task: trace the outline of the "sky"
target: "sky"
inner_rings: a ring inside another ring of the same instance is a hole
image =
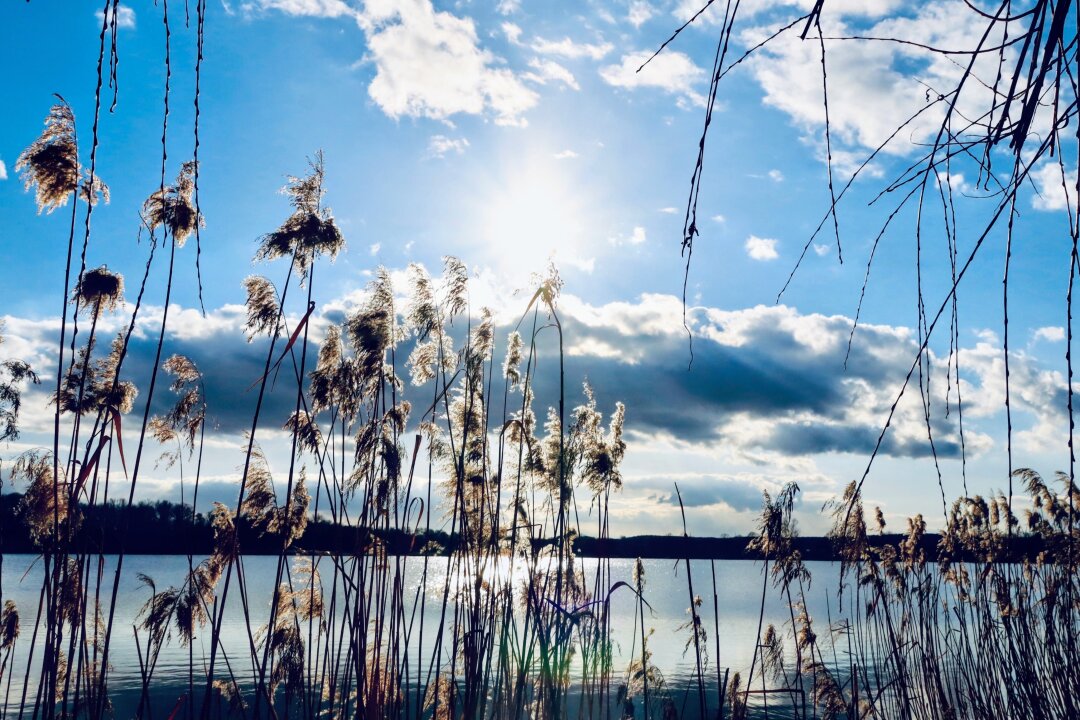
[[[588,379],[605,414],[620,400],[627,405],[625,487],[612,506],[612,535],[681,532],[674,483],[681,489],[692,534],[741,534],[751,529],[763,495],[792,480],[802,487],[799,521],[805,533],[829,528],[820,508],[862,473],[918,349],[918,283],[932,312],[946,299],[950,274],[940,198],[931,198],[917,249],[914,205],[904,206],[874,243],[902,193],[882,191],[918,158],[940,119],[933,108],[908,125],[867,165],[838,206],[839,249],[831,220],[814,236],[829,206],[819,43],[788,32],[738,66],[720,83],[706,146],[693,257],[686,285],[686,321],[693,335],[692,355],[684,325],[682,227],[705,114],[722,4],[717,2],[639,73],[637,67],[700,7],[695,0],[490,0],[208,0],[199,100],[201,267],[205,316],[200,313],[193,244],[180,250],[165,350],[189,355],[205,373],[214,432],[204,468],[206,499],[233,499],[243,431],[265,350],[244,340],[243,279],[256,271],[276,278],[285,268],[252,264],[256,242],[289,214],[280,189],[319,149],[325,153],[327,200],[349,246],[334,263],[319,265],[313,326],[319,334],[360,302],[377,266],[385,266],[404,294],[406,267],[417,262],[437,274],[445,254],[460,257],[471,270],[471,306],[494,309],[502,343],[526,307],[532,276],[554,262],[565,282],[561,303],[571,403]],[[20,152],[35,139],[56,92],[75,110],[84,163],[89,157],[102,14],[96,3],[4,3],[0,21],[13,31],[0,49],[8,101],[0,119],[0,251],[3,333],[0,358],[29,360],[45,377],[54,372],[68,213],[39,214],[15,167]],[[939,461],[935,467],[918,392],[903,397],[864,488],[866,505],[880,505],[894,530],[919,511],[939,526],[943,498],[1007,487],[1002,290],[1006,234],[991,232],[960,287],[955,350],[946,318],[932,339],[931,420]],[[1014,465],[1051,473],[1068,468],[1065,351],[1069,233],[1057,158],[1039,163],[1018,202],[1010,270],[1009,322]],[[94,208],[87,264],[122,272],[132,293],[149,250],[139,231],[139,207],[161,182],[165,49],[164,3],[130,1],[119,6],[115,92],[106,84],[98,129],[97,172],[111,188],[111,202]],[[827,57],[833,170],[837,189],[901,123],[959,75],[957,62],[900,44],[829,40]],[[951,49],[971,47],[978,20],[961,2],[826,2],[825,35],[899,36]],[[169,2],[170,40],[166,180],[194,153],[195,3]],[[972,168],[959,158],[951,169],[959,255],[968,256],[995,205]],[[744,9],[729,53],[736,58],[814,4],[767,0]],[[48,442],[52,419],[43,388],[27,388],[21,439],[0,448],[5,460]],[[154,270],[136,335],[132,372],[148,371],[164,301],[161,265]],[[136,498],[179,500],[179,472],[159,466],[142,474]],[[964,430],[961,444],[956,381],[945,379],[951,351],[959,364]],[[289,461],[268,432],[268,456],[279,470]],[[104,317],[102,329],[116,332],[128,321],[122,312]],[[1065,172],[1075,178],[1075,142],[1064,148]],[[873,260],[856,330],[851,332],[871,254]],[[554,379],[540,378],[539,402],[554,396]],[[283,392],[269,409],[286,418],[291,403]],[[805,258],[778,299],[805,246]]]

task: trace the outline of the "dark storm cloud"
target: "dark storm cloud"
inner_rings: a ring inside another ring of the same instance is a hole
[[[248,344],[241,329],[217,331],[200,337],[168,337],[161,358],[162,362],[174,354],[184,355],[194,362],[203,374],[207,404],[208,424],[232,435],[249,429],[258,400],[259,380],[263,374],[269,342],[264,339]],[[286,360],[268,385],[260,413],[262,427],[280,427],[294,410],[296,398],[295,374],[292,364]],[[139,386],[140,394],[131,417],[141,418],[150,381],[157,343],[155,338],[132,338],[123,376]],[[178,398],[169,388],[172,378],[163,372],[159,372],[151,410],[153,415],[165,414]]]
[[[847,318],[804,315],[783,306],[726,311],[698,308],[690,312],[694,337],[692,366],[678,298],[646,295],[634,302],[591,306],[568,296],[560,310],[565,351],[563,379],[568,412],[584,399],[580,384],[586,380],[594,387],[601,411],[609,413],[617,400],[627,404],[627,431],[642,436],[659,435],[690,443],[708,442],[797,456],[825,453],[870,453],[917,348],[906,330],[869,325],[859,329],[846,370],[843,361],[851,322]],[[250,429],[269,343],[263,340],[248,344],[243,333],[244,310],[228,305],[204,317],[191,310],[171,315],[162,360],[174,353],[186,355],[204,372],[211,425],[230,435]],[[925,457],[931,450],[916,390],[899,411],[880,451],[904,457]],[[535,376],[536,410],[540,419],[559,399],[558,335],[550,326],[538,334],[539,361]],[[286,359],[269,388],[261,409],[260,427],[280,428],[296,405],[296,377],[292,362]],[[140,324],[140,335],[133,340],[124,375],[140,387],[140,402],[145,400],[155,353],[158,316],[151,315]],[[954,419],[942,418],[944,403],[938,402],[932,426],[938,456],[956,457],[960,450]],[[348,300],[325,304],[311,319],[312,338],[321,338],[329,324],[341,322]],[[165,375],[160,375],[151,411],[164,413],[175,400]],[[430,404],[431,388],[407,387],[404,396],[414,401],[414,418]],[[509,322],[497,331],[496,365],[501,368]],[[408,376],[401,360],[412,348],[411,338],[398,349],[399,375]],[[308,349],[307,369],[314,367],[317,346]],[[451,331],[460,348],[463,322]],[[132,427],[142,412],[139,406],[125,429]],[[50,332],[39,332],[43,347]]]
[[[827,452],[848,452],[869,455],[874,449],[880,434],[880,428],[843,425],[826,426],[810,422],[804,423],[779,422],[774,425],[768,441],[769,448],[787,455],[803,455]],[[961,448],[959,443],[950,437],[935,439],[932,445],[924,430],[923,438],[899,439],[887,433],[882,442],[881,452],[887,455],[912,458],[928,457],[936,451],[938,457],[955,458],[960,456]]]
[[[693,317],[695,334],[692,365],[685,334],[657,332],[642,303],[636,306],[622,305],[602,315],[605,325],[592,316],[586,323],[570,314],[562,322],[571,352],[565,364],[570,386],[587,377],[603,406],[622,400],[628,407],[627,428],[641,433],[667,435],[690,443],[728,441],[791,455],[809,455],[829,452],[866,454],[872,451],[891,403],[918,348],[902,330],[868,327],[860,330],[845,370],[844,355],[850,324],[844,317],[803,316],[788,308],[755,308],[727,313],[696,313]],[[909,424],[903,437],[887,433],[882,453],[910,457],[928,457],[932,451],[925,431]],[[934,417],[935,450],[940,457],[956,457],[960,451],[952,422]],[[558,377],[549,370],[537,376],[537,402],[556,396]],[[737,431],[744,418],[768,422],[750,441]],[[569,396],[580,397],[575,386]]]
[[[658,501],[671,505],[678,506],[680,493],[683,505],[687,508],[705,507],[714,505],[723,504],[738,512],[756,511],[762,507],[762,489],[745,479],[718,475],[690,479],[684,478],[678,480],[679,495],[674,491],[658,497]],[[664,484],[659,478],[661,485],[672,486],[676,481],[670,480]]]

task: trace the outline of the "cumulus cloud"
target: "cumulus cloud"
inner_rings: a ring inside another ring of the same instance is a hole
[[[489,114],[501,125],[525,125],[524,113],[538,103],[538,96],[510,69],[499,65],[499,59],[480,46],[475,26],[471,19],[435,9],[430,0],[406,0],[402,2],[370,0],[355,17],[367,35],[368,59],[375,65],[376,73],[368,89],[370,98],[390,117],[425,117],[445,121],[457,114]]]
[[[554,158],[559,160],[570,159],[574,159],[579,157],[578,153],[569,149],[557,152],[553,156]]]
[[[521,27],[514,23],[510,22],[502,22],[501,28],[505,36],[510,43],[516,45],[520,44],[520,38],[523,31]]]
[[[428,147],[428,152],[430,156],[442,158],[451,153],[462,155],[469,146],[469,142],[465,137],[453,138],[439,134],[430,137]]]
[[[586,58],[594,60],[600,60],[613,50],[614,46],[609,42],[589,43],[576,42],[568,37],[558,40],[548,40],[537,36],[530,45],[533,50],[539,53],[547,55],[555,55],[571,59],[579,59]]]
[[[374,64],[375,74],[367,90],[373,102],[390,117],[424,117],[448,122],[455,114],[490,115],[496,124],[522,126],[528,123],[522,115],[538,103],[538,95],[524,84],[515,72],[503,65],[503,60],[481,46],[473,19],[434,9],[432,0],[367,0],[359,10],[344,0],[257,0],[244,8],[250,11],[278,11],[293,17],[352,18],[366,34],[368,53],[357,65]],[[511,23],[504,23],[502,29],[511,42],[516,42],[521,30]],[[511,0],[502,6],[505,15],[516,9],[518,4]]]
[[[628,22],[636,28],[638,28],[650,19],[655,16],[656,11],[649,3],[644,0],[634,0],[630,5],[627,17]]]
[[[268,344],[263,338],[249,344],[244,335],[245,307],[237,305],[226,305],[204,316],[196,309],[171,307],[166,338],[166,357],[174,353],[188,356],[203,372],[211,422],[225,434],[238,434],[249,427],[257,393],[247,389],[262,376]],[[6,317],[5,355],[29,361],[37,370],[55,364],[55,340],[60,329],[57,319],[37,320]],[[145,307],[133,333],[124,367],[124,377],[136,383],[141,391],[131,417],[139,417],[144,406],[162,315],[161,307]],[[27,433],[46,432],[52,423],[52,411],[47,400],[47,390],[39,385],[25,395],[23,422]],[[286,383],[277,383],[264,400],[268,428],[275,427],[289,416],[295,402],[295,384],[291,391]],[[98,334],[103,351],[114,336],[126,328],[127,318],[112,314],[99,321]],[[157,415],[166,412],[176,400],[160,383],[150,410]],[[289,315],[289,326],[293,328],[300,317]]]
[[[521,0],[499,0],[495,10],[500,14],[505,15],[510,15],[520,10],[521,4]]]
[[[1036,329],[1034,333],[1034,339],[1038,340],[1042,340],[1050,342],[1059,342],[1065,340],[1065,328],[1058,326],[1049,326]]]
[[[565,67],[551,60],[534,58],[528,62],[532,71],[522,74],[522,78],[545,86],[549,82],[556,82],[575,90],[580,90],[580,86],[572,73]]]
[[[882,17],[903,4],[903,0],[831,0],[829,7],[829,13],[839,17],[857,16],[868,17]],[[802,15],[812,9],[816,0],[762,0],[752,4],[744,10],[740,7],[740,14],[747,19],[774,9],[794,9]],[[684,22],[699,14],[705,4],[702,0],[678,0],[673,10],[674,17]],[[714,3],[704,12],[700,14],[698,21],[704,26],[719,24],[724,18],[723,7],[718,3]]]
[[[636,302],[593,306],[570,299],[564,306],[570,373],[587,375],[601,397],[623,398],[631,410],[631,430],[652,437],[671,437],[687,443],[710,443],[751,452],[769,452],[794,457],[833,453],[865,455],[872,451],[884,420],[918,348],[909,330],[884,326],[860,326],[846,372],[842,364],[852,321],[840,316],[802,315],[790,307],[758,307],[735,311],[692,308],[688,318],[695,336],[693,367],[687,373],[685,336],[681,331],[681,302],[672,296],[645,295]],[[927,457],[932,453],[917,391],[902,401],[881,449],[883,456]],[[945,418],[944,382],[934,390],[937,411],[931,421],[937,454],[942,457],[958,457],[961,450],[955,411]],[[972,376],[965,383],[965,398],[974,397],[993,384],[993,365],[962,359]],[[1027,374],[1014,371],[1017,382],[1032,386],[1031,397],[1053,386],[1054,377],[1043,375],[1031,357],[1021,357],[1015,362],[1033,369]],[[969,454],[988,449],[992,441],[968,425],[964,440]],[[551,390],[539,382],[538,397]]]
[[[133,9],[125,5],[120,5],[116,7],[115,18],[113,15],[113,6],[109,4],[108,8],[109,20],[109,24],[121,29],[135,29],[136,25],[136,16]],[[98,10],[95,15],[99,24],[103,23],[105,19],[105,15],[102,10]]]
[[[938,101],[937,92],[947,93],[957,85],[967,66],[954,62],[955,55],[937,54],[918,47],[919,43],[958,52],[975,49],[987,21],[973,6],[940,1],[911,5],[911,12],[888,13],[898,3],[882,1],[865,3],[852,1],[833,6],[821,19],[825,38],[855,35],[871,38],[894,38],[913,43],[825,40],[829,87],[829,117],[832,134],[833,169],[850,175],[874,148],[885,142],[901,124],[916,115],[884,148],[885,155],[903,156],[921,152],[925,142],[932,141],[940,127],[947,103]],[[815,41],[800,39],[799,25],[776,38],[746,61],[751,73],[764,93],[764,103],[786,113],[822,160],[826,159],[823,134],[825,111],[822,99],[821,46]],[[990,84],[967,83],[955,105],[959,117],[980,118],[993,100]],[[739,40],[748,47],[764,40],[776,30],[775,22],[743,30]],[[997,72],[998,54],[988,52],[975,61],[973,77],[994,77]],[[1051,121],[1052,111],[1046,107],[1038,112],[1032,132],[1042,134]],[[803,0],[797,3],[760,3],[755,5],[790,6],[805,7]],[[1008,66],[1015,60],[1015,49],[1008,49],[1004,63]],[[883,170],[874,164],[863,172],[879,176]]]
[[[257,0],[253,5],[245,6],[252,9],[267,10],[275,10],[289,15],[301,17],[322,17],[326,18],[347,17],[355,17],[356,11],[344,0]]]
[[[560,307],[571,402],[579,401],[571,386],[587,378],[601,398],[626,402],[628,437],[640,447],[673,446],[723,449],[762,469],[756,478],[710,471],[697,490],[687,477],[690,503],[746,507],[782,472],[802,482],[820,473],[804,460],[824,455],[866,456],[873,448],[918,347],[911,329],[881,325],[860,325],[846,370],[843,363],[852,321],[848,317],[805,314],[784,305],[733,310],[692,306],[686,318],[695,336],[693,366],[687,371],[688,354],[680,299],[670,295],[643,295],[631,301],[595,305],[565,294]],[[204,315],[194,309],[171,307],[165,352],[186,354],[203,370],[216,439],[230,447],[249,424],[257,396],[248,389],[262,374],[268,344],[262,339],[250,344],[244,339],[245,308],[228,304]],[[1016,447],[1034,450],[1064,446],[1066,384],[1062,373],[1046,369],[1032,355],[1016,351],[1010,364]],[[993,338],[959,350],[967,453],[978,455],[994,445],[979,425],[1000,416],[1004,394],[1003,354]],[[900,401],[880,452],[887,458],[926,458],[932,452],[916,387]],[[5,358],[25,359],[42,372],[55,362],[56,319],[35,320],[6,316]],[[961,451],[955,390],[941,380],[932,385],[931,427],[938,457],[957,458]],[[137,325],[124,373],[145,390],[153,359],[162,310],[148,306]],[[289,416],[295,403],[294,370],[285,363],[263,404],[264,427],[273,430]],[[482,272],[476,281],[474,304],[499,307],[497,339],[503,343],[524,300],[491,293],[496,281]],[[338,323],[367,296],[360,291],[320,304],[309,322],[315,345],[331,323]],[[26,432],[48,438],[52,418],[42,386],[27,390],[24,414]],[[539,372],[534,380],[538,411],[559,398],[559,373]],[[123,316],[104,317],[98,330],[105,339],[127,325]],[[552,368],[558,345],[539,343],[539,368]],[[155,397],[152,412],[164,412],[174,399],[162,386]],[[670,479],[659,469],[655,491],[670,493]],[[403,271],[391,272],[400,295],[404,290]],[[714,480],[720,486],[710,495],[705,486]],[[938,369],[949,359],[931,356]],[[289,327],[294,328],[299,316],[289,314]],[[736,479],[753,490],[736,488]]]
[[[1045,368],[1025,351],[1011,351],[1009,367],[1009,399],[1015,417],[1022,415],[1031,418],[1031,423],[1025,427],[1019,427],[1014,436],[1014,445],[1020,449],[1035,453],[1064,448],[1067,440],[1067,384],[1063,372]],[[999,413],[1004,406],[1005,396],[1005,373],[1004,352],[996,337],[984,336],[974,347],[960,350],[958,356],[959,365],[977,381],[962,378],[961,389],[965,401],[964,406],[965,418],[989,417]]]
[[[638,73],[638,69],[653,54],[649,50],[624,55],[619,63],[605,66],[600,71],[601,78],[610,85],[627,89],[650,88],[659,89],[679,97],[681,103],[704,107],[706,98],[694,88],[706,77],[705,71],[696,65],[686,54],[675,51],[667,51],[657,56]]]
[[[4,180],[8,179],[8,175],[6,166],[2,159],[0,162],[0,180]]]
[[[745,242],[745,249],[749,257],[754,260],[763,261],[775,260],[780,256],[776,250],[777,240],[769,238],[762,238],[754,235],[750,235]]]
[[[1035,209],[1046,211],[1061,211],[1073,205],[1074,201],[1072,195],[1075,191],[1078,173],[1074,170],[1063,173],[1057,162],[1051,160],[1045,162],[1029,174],[1038,192],[1032,198],[1032,204]]]

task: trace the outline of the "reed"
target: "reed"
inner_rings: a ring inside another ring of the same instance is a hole
[[[117,637],[132,640],[140,675],[135,716],[359,718],[657,718],[698,717],[888,718],[1077,717],[1080,688],[1076,505],[1080,498],[1071,469],[1050,482],[1028,468],[1011,472],[1009,492],[959,498],[948,508],[940,545],[926,548],[926,521],[917,515],[897,542],[872,541],[861,493],[865,474],[828,508],[843,581],[825,618],[810,615],[812,574],[799,553],[794,515],[798,486],[767,495],[749,550],[761,559],[763,585],[749,666],[727,667],[714,565],[712,626],[690,558],[680,558],[686,582],[685,658],[694,661],[685,688],[657,665],[644,563],[637,561],[630,581],[617,578],[605,559],[588,569],[575,555],[574,540],[585,530],[609,538],[611,497],[623,488],[624,424],[634,413],[617,402],[606,422],[592,387],[567,373],[560,276],[553,266],[535,277],[526,309],[509,333],[491,310],[473,306],[468,265],[448,256],[438,278],[414,264],[402,289],[382,267],[341,322],[325,327],[319,271],[345,249],[346,239],[326,204],[325,162],[321,152],[283,189],[290,207],[282,224],[257,239],[254,258],[267,273],[246,278],[246,338],[264,358],[239,459],[236,503],[211,509],[212,550],[204,559],[189,555],[183,580],[170,587],[142,575],[143,605],[131,627],[116,623],[124,553],[107,576],[103,549],[73,543],[88,510],[115,501],[118,478],[127,519],[153,442],[162,447],[157,468],[176,475],[194,517],[199,500],[204,446],[217,438],[204,376],[194,360],[175,353],[167,334],[174,280],[189,238],[202,253],[197,158],[180,164],[168,185],[170,85],[165,86],[160,179],[141,207],[137,236],[147,238],[144,276],[133,284],[103,266],[87,270],[92,208],[110,194],[95,169],[106,40],[118,4],[113,0],[103,14],[89,164],[82,166],[74,111],[62,98],[48,111],[43,132],[15,162],[40,214],[70,205],[53,402],[53,447],[26,451],[8,468],[9,479],[24,488],[21,510],[42,558],[38,606],[23,609],[6,599],[0,612],[0,674],[4,717],[103,718],[112,715]],[[1015,75],[1031,62],[1033,81],[997,94],[986,115],[968,124],[947,114],[933,150],[889,189],[917,185],[900,203],[921,202],[931,183],[952,203],[937,171],[976,148],[952,122],[984,131],[982,169],[989,178],[989,147],[1009,139],[1016,162],[987,232],[1008,212],[1010,240],[1016,193],[1039,158],[1053,152],[1060,127],[1037,144],[1027,136],[1046,83],[1060,87],[1077,50],[1064,31],[1068,5],[1049,1],[1034,9]],[[919,353],[905,382],[929,375],[929,336],[951,303],[954,339],[956,289],[986,233],[965,263],[950,236],[951,287],[936,316],[920,302]],[[23,390],[39,378],[25,362],[0,363],[0,443],[17,439]],[[149,378],[135,378],[125,362],[147,296],[164,299]],[[162,659],[175,645],[187,650],[186,682],[178,699],[161,704]],[[253,537],[276,550],[269,597],[258,595],[246,561]],[[419,536],[434,525],[447,528],[454,545],[391,553],[390,538]],[[735,11],[725,17],[708,104],[707,131],[720,78],[740,61],[726,60]],[[304,545],[305,529],[316,521],[330,524],[343,554],[324,554]],[[684,251],[692,253],[705,142],[703,133],[686,216]],[[634,627],[615,627],[611,600],[633,595]],[[823,90],[827,93],[820,2],[802,19],[821,44]],[[287,437],[287,466],[273,468],[261,443]],[[170,378],[171,408],[152,413],[161,373]],[[100,320],[123,314],[127,329],[102,343]],[[291,411],[270,417],[268,392],[289,392]],[[838,201],[830,159],[829,213],[839,249]],[[1031,503],[1021,521],[1014,513],[1014,477]],[[165,68],[171,78],[170,14],[164,1]],[[1017,542],[1037,538],[1042,554],[1027,558]],[[78,271],[73,270],[79,212],[84,226]],[[781,617],[766,617],[769,593],[783,602]],[[204,3],[198,2],[198,70],[201,66]],[[537,383],[556,388],[547,407],[539,405]],[[1073,228],[1068,333],[1078,232]],[[167,254],[164,286],[149,282]],[[138,405],[143,413],[136,430],[123,425]],[[885,516],[877,509],[870,521],[882,535]],[[630,661],[616,668],[616,649],[626,647]],[[224,639],[234,625],[241,627],[239,644]],[[122,441],[138,434],[131,454]]]

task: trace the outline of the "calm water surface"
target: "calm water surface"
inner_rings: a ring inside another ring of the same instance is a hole
[[[716,560],[690,562],[694,594],[702,596],[700,612],[708,632],[708,674],[715,689],[718,666],[747,674],[757,634],[763,579],[761,564],[745,561]],[[187,556],[127,556],[124,563],[113,623],[109,683],[118,717],[126,716],[125,698],[139,692],[141,681],[135,632],[139,611],[152,592],[139,577],[152,577],[159,590],[182,583],[189,566]],[[688,621],[690,598],[684,561],[645,560],[645,597],[652,610],[646,609],[645,629],[654,631],[649,640],[654,664],[662,670],[670,688],[681,698],[696,668],[693,648],[683,653],[690,635],[683,625]],[[20,612],[22,628],[14,663],[11,703],[17,708],[41,588],[42,562],[37,556],[9,555],[2,557],[0,597],[15,601]],[[636,597],[628,588],[618,588],[611,596],[612,626],[616,669],[625,668],[639,650],[634,643],[639,637]],[[242,559],[254,631],[268,621],[277,558],[257,556]],[[171,706],[187,685],[189,653],[174,637],[159,658],[154,683],[155,702]],[[448,566],[446,558],[428,558],[426,571],[425,640],[413,653],[426,670],[433,652],[431,628],[437,628]],[[838,563],[808,562],[814,580],[807,592],[809,610],[816,623],[828,623],[837,612]],[[240,667],[250,668],[250,638],[234,578],[222,632],[222,646],[228,658],[235,659]],[[425,558],[400,558],[404,568],[407,597],[416,597],[425,573]],[[765,622],[780,626],[791,619],[787,605],[770,586],[765,595]],[[634,560],[611,559],[611,585],[621,580],[632,584]],[[207,627],[193,642],[192,652],[197,670],[209,656],[210,635]],[[117,558],[107,556],[102,571],[102,606],[107,608]],[[598,560],[581,558],[577,562],[591,588]],[[319,564],[327,600],[333,571],[332,563],[324,557]],[[716,603],[719,609],[719,649],[717,653],[713,576],[714,570]],[[33,671],[28,694],[33,698]]]

